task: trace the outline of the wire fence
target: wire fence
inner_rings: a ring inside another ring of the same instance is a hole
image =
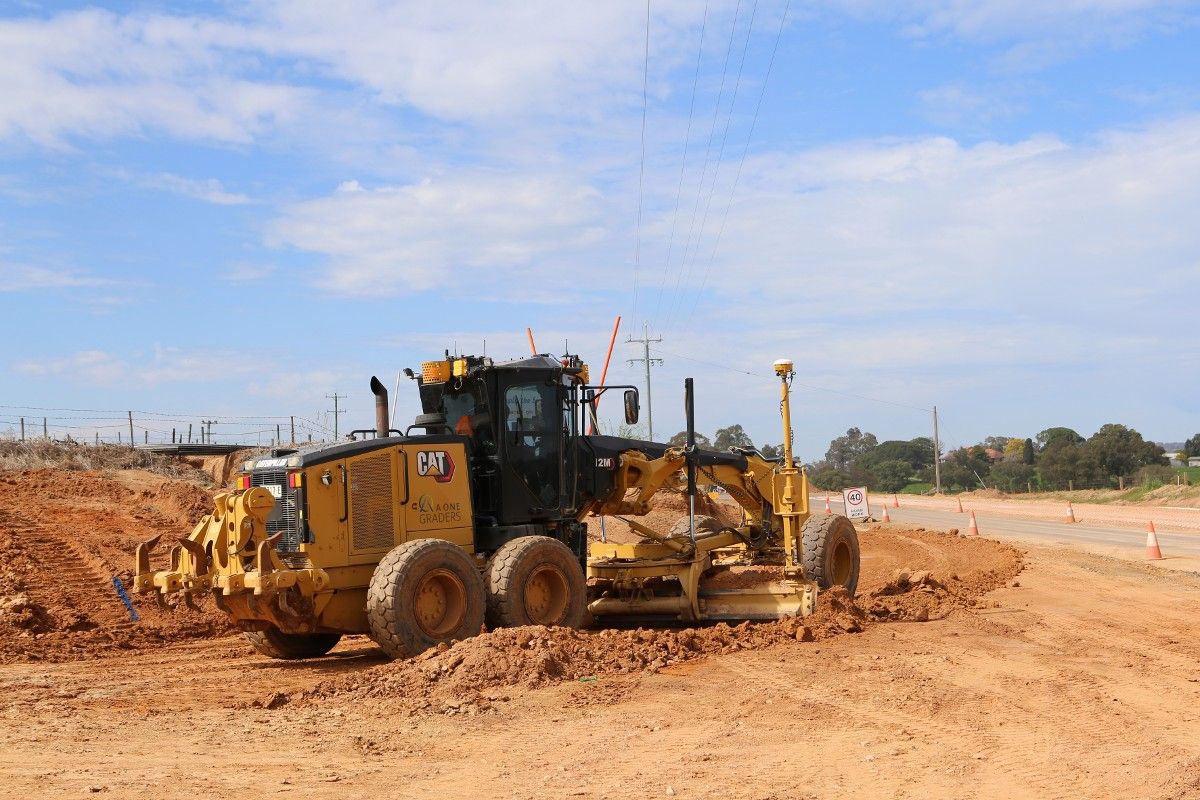
[[[0,438],[19,441],[38,439],[85,444],[216,444],[275,445],[330,441],[336,438],[334,429],[321,421],[300,415],[217,415],[146,411],[124,411],[0,406]]]

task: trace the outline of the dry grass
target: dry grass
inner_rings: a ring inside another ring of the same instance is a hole
[[[11,439],[0,439],[0,470],[25,470],[47,468],[69,470],[109,471],[114,470],[141,469],[168,477],[192,481],[204,485],[211,485],[212,479],[210,475],[179,458],[140,450],[119,445],[103,444],[96,446],[70,442],[60,442],[44,439],[28,440],[23,442]]]

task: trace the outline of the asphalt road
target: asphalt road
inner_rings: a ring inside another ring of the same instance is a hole
[[[977,525],[982,536],[1008,540],[1072,546],[1092,552],[1134,560],[1145,560],[1146,531],[1084,523],[1072,524],[1007,516],[999,512],[976,513]],[[1167,568],[1200,571],[1200,534],[1157,532],[1157,537],[1164,559],[1153,563]],[[969,524],[970,514],[926,509],[905,508],[901,499],[901,508],[887,508],[892,522],[938,529],[958,528],[965,533]],[[873,501],[871,508],[873,519],[882,518],[883,506]],[[840,512],[841,498],[830,497],[835,514]],[[823,513],[823,497],[812,504],[816,514]]]

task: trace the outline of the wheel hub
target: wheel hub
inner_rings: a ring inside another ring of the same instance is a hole
[[[443,638],[460,625],[464,617],[466,606],[466,590],[461,580],[452,571],[441,569],[432,571],[423,578],[417,587],[414,603],[414,611],[417,624],[424,633],[433,638]]]
[[[524,589],[524,604],[527,616],[533,624],[552,626],[560,623],[565,616],[569,605],[570,591],[567,579],[557,567],[546,563],[534,569],[527,580]]]

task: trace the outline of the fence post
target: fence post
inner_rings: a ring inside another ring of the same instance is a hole
[[[1032,489],[1031,482],[1027,481],[1027,493],[1032,493]]]
[[[1125,487],[1124,483],[1124,479],[1123,476],[1119,476],[1119,489],[1123,492]]]
[[[176,429],[172,427],[171,440],[172,444],[176,444]]]
[[[148,445],[148,430],[144,430],[144,443]]]
[[[98,432],[99,431],[95,432],[95,446],[99,447],[99,436]]]
[[[118,443],[119,445],[123,443],[122,437],[122,433],[118,430]]]
[[[25,440],[25,422],[24,417],[20,417],[20,439],[23,443]]]
[[[132,412],[130,411],[126,413],[128,413],[128,419],[130,438],[130,446],[131,448],[135,446],[135,439],[133,427]]]
[[[191,444],[192,439],[192,425],[190,422],[188,426],[187,443]]]
[[[290,418],[290,427],[291,431],[290,436],[290,443],[294,445],[296,441],[295,432],[295,417],[293,414]]]
[[[281,445],[282,444],[281,433],[281,425],[277,423],[276,438],[276,442]]]
[[[1068,481],[1069,487],[1069,491],[1074,491],[1073,483],[1073,479]]]

